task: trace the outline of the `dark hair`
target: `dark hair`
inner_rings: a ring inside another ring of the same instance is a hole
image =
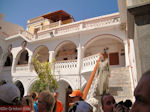
[[[148,71],[143,74],[143,76],[145,76],[150,75],[150,70]]]
[[[129,99],[128,98],[125,102],[121,101],[117,104],[119,104],[124,106],[128,108],[129,110],[132,105],[132,101]]]
[[[26,102],[29,107],[29,99],[26,99]]]
[[[102,95],[101,98],[101,103],[103,107],[104,102],[103,104],[103,100],[104,96],[113,96],[109,93],[106,93]]]
[[[84,101],[81,96],[79,100],[81,101]]]
[[[78,102],[74,103],[73,105],[69,110],[69,112],[75,112],[77,107],[79,104]]]
[[[33,107],[33,100],[31,96],[27,95],[28,96],[24,96],[22,100],[23,101],[25,101],[22,103],[26,103],[22,105],[26,105],[31,106],[31,110]]]
[[[34,100],[37,96],[37,95],[34,91],[32,94],[31,92],[31,96]]]

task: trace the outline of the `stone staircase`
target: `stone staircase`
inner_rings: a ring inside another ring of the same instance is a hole
[[[129,68],[127,67],[110,67],[110,72],[111,72],[109,80],[109,92],[115,97],[116,101],[116,102],[123,101],[121,100],[126,101],[124,100],[129,99],[133,101],[133,94],[132,90],[131,81],[129,70]]]

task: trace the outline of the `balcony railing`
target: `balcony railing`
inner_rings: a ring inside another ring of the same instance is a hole
[[[20,31],[19,33],[21,34],[25,37],[30,40],[34,39],[33,33],[32,35],[30,32],[23,30],[25,31]]]
[[[69,61],[64,61],[56,62],[54,67],[54,71],[56,75],[59,75],[59,72],[63,73],[62,72],[65,74],[68,74],[69,72],[72,73],[72,72],[75,73],[77,72],[77,60],[67,60]]]
[[[3,69],[3,71],[10,71],[11,70],[11,66],[4,66]]]
[[[85,28],[88,29],[99,27],[103,27],[111,25],[113,25],[119,22],[120,18],[118,17],[111,17],[109,18],[96,19],[90,20],[92,21],[87,21],[84,25]]]
[[[88,72],[93,70],[96,63],[99,57],[99,54],[96,54],[85,58],[83,58],[82,71],[83,72]]]
[[[48,35],[51,32],[53,32],[53,35],[56,36],[65,34],[72,33],[84,30],[87,30],[95,28],[106,27],[111,25],[115,25],[120,23],[120,20],[118,12],[117,14],[115,14],[103,17],[99,17],[90,19],[84,20],[77,22],[72,23],[59,26],[54,28],[50,28],[46,30],[41,30],[43,31],[38,32],[38,36],[39,36],[43,35],[47,33]]]
[[[28,72],[29,70],[29,68],[27,64],[23,65],[17,65],[16,68],[16,72]]]
[[[21,32],[22,36],[23,35],[30,40],[33,40],[41,38],[47,38],[51,37],[51,34],[54,36],[52,37],[56,36],[72,33],[80,31],[83,31],[92,29],[97,28],[101,28],[113,25],[116,25],[120,23],[120,18],[118,13],[113,14],[104,16],[102,16],[98,17],[85,20],[80,21],[67,24],[59,25],[58,26],[58,22],[54,23],[50,23],[52,24],[50,25],[43,26],[42,30],[38,31],[36,35],[33,36],[32,34],[26,31]],[[55,26],[56,27],[51,27],[51,26]]]
[[[55,75],[59,75],[60,73],[63,74],[67,74],[71,75],[72,74],[76,74],[78,73],[78,69],[77,60],[67,60],[65,61],[59,61],[54,64],[54,73]],[[83,59],[81,69],[82,74],[84,72],[88,72],[93,70],[96,63],[99,57],[99,54],[97,54],[84,58]],[[26,65],[17,65],[15,69],[16,72],[25,72],[34,71],[32,66],[30,71],[29,68],[28,64],[24,64]]]
[[[74,74],[78,72],[77,69],[77,60],[70,60],[68,61],[64,61],[56,62],[55,64],[55,68],[54,66],[55,70],[54,71],[56,75],[60,74],[58,72],[64,73],[65,75],[65,71],[67,75],[68,73],[73,74],[74,72]],[[81,67],[81,72],[88,72],[93,70],[96,63],[99,57],[99,54],[94,54],[96,55],[88,56],[90,57],[83,58],[82,69]]]

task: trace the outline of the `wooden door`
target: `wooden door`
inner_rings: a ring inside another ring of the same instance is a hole
[[[109,56],[109,64],[112,65],[118,65],[119,63],[119,53],[117,52],[115,53],[110,53]]]

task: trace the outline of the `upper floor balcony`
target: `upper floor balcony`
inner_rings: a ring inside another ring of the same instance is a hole
[[[70,75],[74,74],[78,74],[78,69],[79,65],[78,64],[80,63],[77,63],[77,60],[66,60],[64,61],[56,61],[54,64],[53,70],[55,75],[60,75],[61,72],[62,75],[66,75],[70,74]],[[87,57],[83,58],[81,64],[80,62],[81,66],[81,73],[89,72],[93,71],[94,67],[95,66],[97,61],[99,57],[99,54],[97,54]],[[26,73],[35,72],[32,65],[31,69],[29,66],[31,65],[27,64],[22,64],[24,65],[19,65],[15,66],[15,72],[13,73]]]
[[[37,32],[33,34],[34,33],[28,33],[30,32],[26,31],[19,32],[30,41],[34,41],[35,40],[49,38],[56,37],[62,35],[69,34],[82,31],[85,31],[97,28],[102,28],[106,27],[120,24],[120,20],[119,13],[115,13],[113,14],[107,15],[93,18],[79,21],[77,22],[67,23],[71,20],[64,20],[63,22],[59,21],[46,25],[44,25],[37,30]]]
[[[56,27],[61,25],[70,23],[74,22],[74,18],[69,14],[66,12],[62,10],[57,10],[59,11],[48,13],[49,14],[45,14],[41,16],[34,18],[28,21],[27,27],[27,31],[31,33],[31,34],[35,34],[36,36],[37,32],[38,32],[42,30],[46,30],[47,29]]]

